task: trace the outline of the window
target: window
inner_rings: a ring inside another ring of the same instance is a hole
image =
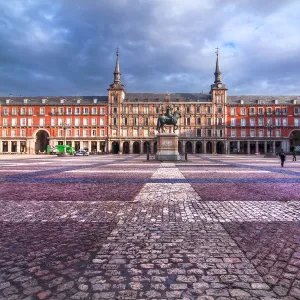
[[[211,129],[207,130],[207,136],[210,137],[211,137],[212,133],[211,135],[211,130],[209,130]]]
[[[12,126],[16,126],[17,124],[17,119],[16,118],[12,118],[11,120],[11,124]]]
[[[44,118],[40,118],[39,123],[40,126],[44,126],[45,124],[45,119]]]
[[[263,113],[263,108],[261,107],[258,108],[258,113],[259,115],[263,115],[264,111]]]
[[[150,107],[146,106],[144,108],[144,114],[148,114],[149,112],[149,108]]]
[[[28,126],[33,126],[33,119],[32,118],[28,118]]]
[[[275,108],[275,115],[280,115],[280,108],[276,107],[278,108]]]
[[[113,101],[114,103],[118,103],[118,96],[119,95],[115,94],[111,97],[113,97]]]
[[[218,114],[222,114],[222,107],[217,107],[217,112]]]
[[[68,136],[68,137],[72,135],[72,130],[71,129],[67,129],[66,132],[66,136]]]
[[[86,126],[88,125],[88,118],[84,118],[83,121],[83,125]]]
[[[14,108],[13,106],[12,111],[12,115],[17,115],[17,108]]]
[[[116,107],[113,108],[113,113],[116,114],[118,113],[118,108]]]
[[[230,115],[236,115],[236,109],[237,108],[234,107],[230,108]]]
[[[94,128],[91,132],[92,137],[96,137],[96,130]]]
[[[4,125],[2,126],[8,126],[8,119],[7,118],[3,118],[2,124]]]
[[[83,107],[83,114],[88,114],[89,113],[89,109],[85,107],[84,109]]]
[[[207,124],[208,126],[212,125],[211,118],[207,118]]]
[[[24,108],[21,108],[20,113],[21,115],[25,115],[26,113],[26,108],[22,107]]]
[[[276,137],[280,137],[281,135],[280,129],[279,131],[277,128],[275,135],[276,133]]]
[[[105,132],[104,129],[101,129],[100,131],[100,135],[101,137],[105,136]]]
[[[196,108],[196,112],[199,113],[201,113],[201,106],[197,106]]]
[[[133,124],[134,126],[138,126],[139,122],[138,118],[133,118]]]
[[[187,129],[186,132],[186,137],[191,137],[192,136],[192,132],[191,129]]]
[[[283,115],[287,115],[287,108],[282,108],[282,113]]]
[[[20,121],[20,125],[22,126],[26,126],[26,118],[21,118]]]
[[[267,124],[272,124],[272,118],[267,118]]]
[[[218,125],[222,125],[223,121],[222,123],[222,118],[218,118]]]
[[[3,111],[3,115],[8,115],[9,113],[9,112],[8,108],[4,108]]]
[[[255,108],[251,107],[250,109],[249,107],[249,115],[254,115],[255,113]]]
[[[113,125],[116,126],[118,124],[117,119],[118,118],[113,118],[112,121],[113,121]]]
[[[56,126],[56,118],[51,118],[51,126]]]
[[[281,119],[280,118],[276,118],[275,120],[275,124],[276,126],[280,126],[281,124]]]
[[[263,126],[264,124],[264,118],[258,118],[258,124],[259,126]]]
[[[85,129],[83,131],[83,136],[86,137],[88,136],[88,131],[89,130]]]
[[[80,113],[80,107],[75,107],[75,115],[79,115]]]
[[[137,106],[133,106],[133,112],[134,114],[138,114],[138,107]]]
[[[64,113],[64,108],[63,107],[59,107],[58,111],[59,115],[63,115]]]
[[[67,118],[66,121],[67,126],[68,125],[72,125],[72,119],[71,118]]]
[[[139,130],[135,129],[133,131],[133,136],[136,137],[138,136],[138,131]]]
[[[155,113],[157,113],[158,114],[160,109],[158,108],[160,107],[156,107],[155,109]]]
[[[11,136],[14,137],[16,137],[16,130],[12,130],[11,132]]]
[[[299,107],[295,107],[294,110],[294,115],[299,115],[300,112],[300,108]]]
[[[68,107],[66,113],[67,115],[71,115],[72,113],[72,108],[70,107]]]
[[[124,121],[124,125],[126,125],[127,127],[128,123],[128,118],[124,118],[123,121]]]
[[[127,114],[129,113],[129,108],[130,107],[126,106],[124,107],[123,108],[123,112]]]
[[[197,136],[200,137],[201,137],[201,129],[197,129],[196,132]]]
[[[92,125],[96,126],[95,125],[97,124],[96,119],[97,118],[92,118]]]
[[[199,117],[195,120],[197,120],[197,125],[201,125],[201,118]]]
[[[92,109],[92,114],[95,115],[97,114],[97,109],[98,108],[94,107]]]
[[[62,118],[58,118],[58,126],[62,126],[63,124],[63,119]]]
[[[147,118],[144,119],[144,124],[145,126],[149,126],[149,119]]]
[[[241,118],[241,126],[246,126],[246,118]]]
[[[250,137],[255,137],[256,135],[256,131],[253,129],[251,129],[250,132]]]
[[[300,121],[300,119],[296,118],[294,118],[294,126],[299,126],[300,122],[299,119]]]
[[[100,108],[100,114],[103,115],[105,114],[105,108]]]
[[[236,129],[231,129],[231,137],[236,137]]]
[[[288,119],[287,118],[283,118],[282,120],[282,124],[283,126],[287,126],[288,124]]]
[[[7,135],[7,130],[5,129],[3,130],[2,131],[2,135],[3,137],[7,137],[8,133]]]
[[[270,115],[272,114],[272,109],[273,108],[269,107],[267,109],[267,114]]]
[[[217,99],[217,103],[222,103],[222,96],[221,95],[217,95],[216,97]]]
[[[250,126],[255,126],[255,118],[250,118]]]
[[[56,114],[56,109],[57,108],[53,107],[51,109],[51,114],[54,115]]]
[[[211,107],[209,106],[207,108],[206,106],[206,111],[209,115],[211,112]]]
[[[236,118],[231,118],[231,126],[236,126]]]
[[[104,118],[100,118],[100,124],[101,126],[105,125]]]
[[[29,108],[28,110],[28,114],[31,115],[33,115],[33,108]]]
[[[246,108],[240,108],[240,114],[242,115],[246,115]]]
[[[264,130],[259,130],[259,137],[264,137]]]
[[[20,130],[20,135],[21,137],[25,137],[26,135],[26,133],[24,129]]]
[[[40,107],[40,115],[45,115],[45,108],[44,107]]]
[[[80,118],[75,118],[75,126],[79,126],[80,124]]]
[[[185,108],[186,114],[190,114],[190,107],[187,107]]]
[[[185,118],[185,125],[189,126],[190,124],[190,118],[188,117],[189,118]]]
[[[78,137],[80,136],[80,131],[81,130],[77,129],[75,131],[75,136]]]
[[[241,131],[241,137],[246,137],[246,131],[247,130],[243,129]]]
[[[122,131],[122,135],[123,137],[127,137],[128,135],[128,130],[127,129],[123,129]]]
[[[148,137],[149,136],[149,132],[148,129],[144,129],[144,137]]]

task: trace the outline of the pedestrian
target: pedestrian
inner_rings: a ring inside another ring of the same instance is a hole
[[[286,156],[283,150],[283,148],[279,154],[279,155],[281,162],[281,167],[285,166],[284,165],[285,157]]]
[[[293,154],[293,161],[296,161],[296,151],[294,150],[292,154]]]

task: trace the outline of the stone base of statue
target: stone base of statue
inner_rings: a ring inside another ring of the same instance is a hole
[[[178,150],[178,134],[174,133],[158,133],[156,137],[157,137],[157,152],[155,156],[156,160],[163,161],[176,161],[180,160],[180,156]]]

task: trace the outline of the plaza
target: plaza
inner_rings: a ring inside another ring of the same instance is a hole
[[[146,162],[146,155],[123,155],[91,155],[87,157],[63,157],[40,155],[4,155],[0,157],[0,299],[195,299],[199,300],[252,299],[278,299],[293,300],[300,298],[300,161],[294,162],[289,155],[282,169],[278,158],[240,155],[188,155],[188,161],[168,162],[155,161],[152,156]]]

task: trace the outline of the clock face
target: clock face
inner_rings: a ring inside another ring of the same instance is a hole
[[[222,86],[222,84],[220,82],[218,85],[218,88],[221,88]]]

